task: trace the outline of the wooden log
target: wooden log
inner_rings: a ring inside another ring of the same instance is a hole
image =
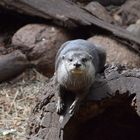
[[[6,55],[1,55],[0,58],[0,82],[1,82],[12,79],[13,78],[16,76],[17,76],[23,72],[27,67],[28,69],[29,63],[25,55],[23,54],[18,50],[14,51],[13,52]]]
[[[78,27],[79,25],[86,26],[93,26],[97,28],[97,27],[104,30],[109,33],[110,33],[115,36],[122,40],[129,45],[129,47],[138,52],[140,52],[139,46],[140,44],[140,40],[136,37],[132,35],[127,31],[121,28],[103,21],[96,17],[89,11],[83,7],[81,7],[70,1],[62,0],[57,0],[57,2],[53,0],[47,0],[49,1],[43,0],[39,0],[41,1],[35,0],[1,0],[0,3],[3,7],[7,7],[15,10],[19,12],[26,13],[31,15],[43,17],[43,18],[51,20],[57,24],[60,24],[60,22],[62,26],[74,27]]]
[[[88,98],[80,107],[79,111],[72,116],[67,113],[69,111],[69,107],[71,103],[70,98],[66,99],[67,103],[67,110],[62,123],[59,123],[60,116],[56,112],[56,99],[55,94],[57,85],[55,85],[53,77],[46,86],[46,94],[41,94],[37,104],[32,113],[29,120],[27,132],[28,136],[28,139],[32,140],[36,139],[45,140],[72,140],[83,139],[90,140],[91,138],[96,140],[109,139],[118,140],[118,138],[122,140],[127,138],[130,140],[134,139],[139,136],[140,120],[140,86],[139,88],[140,80],[140,70],[125,70],[121,67],[108,67],[105,71],[103,75],[98,76],[96,81],[90,91]],[[101,135],[100,134],[101,132],[105,132]],[[69,97],[72,96],[68,94]],[[134,107],[137,106],[137,108]]]

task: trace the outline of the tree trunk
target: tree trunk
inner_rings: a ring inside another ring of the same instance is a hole
[[[132,35],[127,31],[121,28],[106,22],[96,17],[89,11],[85,8],[78,5],[70,1],[66,0],[56,0],[58,1],[52,0],[17,0],[1,0],[0,3],[0,5],[6,8],[13,9],[21,13],[25,13],[30,15],[42,17],[48,20],[50,20],[57,24],[61,25],[62,26],[71,27],[86,26],[91,26],[95,27],[91,30],[95,30],[97,28],[104,30],[109,33],[120,39],[123,43],[126,43],[129,47],[138,52],[140,52],[139,46],[140,44],[140,40],[136,37]]]
[[[122,67],[108,67],[102,75],[98,76],[96,81],[93,85],[87,99],[80,107],[79,111],[72,116],[67,113],[66,114],[62,123],[59,122],[60,116],[56,112],[56,99],[55,94],[56,90],[56,86],[54,82],[54,76],[46,86],[46,93],[39,96],[39,100],[32,113],[29,120],[27,132],[28,136],[28,139],[33,140],[39,139],[40,140],[89,140],[93,139],[98,140],[108,139],[119,140],[117,139],[125,140],[123,139],[131,140],[135,139],[139,136],[140,122],[140,77],[140,70],[127,70]],[[69,111],[69,107],[72,102],[68,98],[67,103],[67,111]]]

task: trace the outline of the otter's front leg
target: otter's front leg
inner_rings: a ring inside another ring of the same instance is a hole
[[[58,85],[57,94],[57,108],[56,109],[57,113],[61,115],[63,112],[65,107],[64,102],[64,88],[60,85]]]
[[[70,107],[69,113],[72,115],[76,110],[78,110],[81,103],[84,99],[84,97],[85,99],[88,93],[89,92],[85,91],[81,93],[80,91],[78,94],[77,93],[75,99],[71,106]]]

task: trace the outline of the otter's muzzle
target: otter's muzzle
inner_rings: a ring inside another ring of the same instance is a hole
[[[78,75],[76,74],[81,74],[79,75],[83,74],[83,69],[82,71],[80,67],[83,65],[79,63],[75,63],[73,64],[75,68],[71,71],[72,73]]]
[[[73,65],[77,68],[78,68],[82,65],[80,63],[76,63]]]

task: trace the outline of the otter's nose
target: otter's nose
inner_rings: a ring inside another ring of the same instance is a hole
[[[77,68],[78,68],[82,65],[80,63],[76,63],[73,65]]]

